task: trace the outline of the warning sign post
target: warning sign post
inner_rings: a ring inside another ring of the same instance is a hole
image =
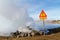
[[[44,20],[48,19],[47,18],[47,16],[45,12],[43,11],[45,10],[42,10],[39,16],[39,19],[42,20],[43,26],[42,24],[43,28],[45,25]],[[45,31],[44,34],[45,36]],[[44,27],[44,29],[45,29],[45,28]]]

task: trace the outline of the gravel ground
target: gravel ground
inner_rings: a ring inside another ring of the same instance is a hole
[[[44,35],[31,37],[23,37],[17,38],[5,37],[0,37],[0,40],[60,40],[60,31],[59,33],[48,35]]]

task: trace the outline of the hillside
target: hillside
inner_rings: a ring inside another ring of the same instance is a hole
[[[45,23],[56,24],[60,24],[60,20],[45,20]],[[34,22],[38,23],[42,23],[42,21],[40,20],[38,20]]]

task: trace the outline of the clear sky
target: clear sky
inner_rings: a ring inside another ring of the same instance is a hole
[[[45,11],[47,15],[49,20],[55,20],[53,19],[59,20],[60,18],[60,0],[25,0],[26,3],[30,5],[28,12],[30,17],[31,17],[35,20],[38,20],[39,19],[39,15],[43,8],[44,10]]]

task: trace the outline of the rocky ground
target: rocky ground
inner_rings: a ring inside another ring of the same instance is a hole
[[[31,37],[22,37],[18,38],[6,37],[0,37],[0,40],[60,40],[60,32],[58,33],[48,35],[44,35]]]

